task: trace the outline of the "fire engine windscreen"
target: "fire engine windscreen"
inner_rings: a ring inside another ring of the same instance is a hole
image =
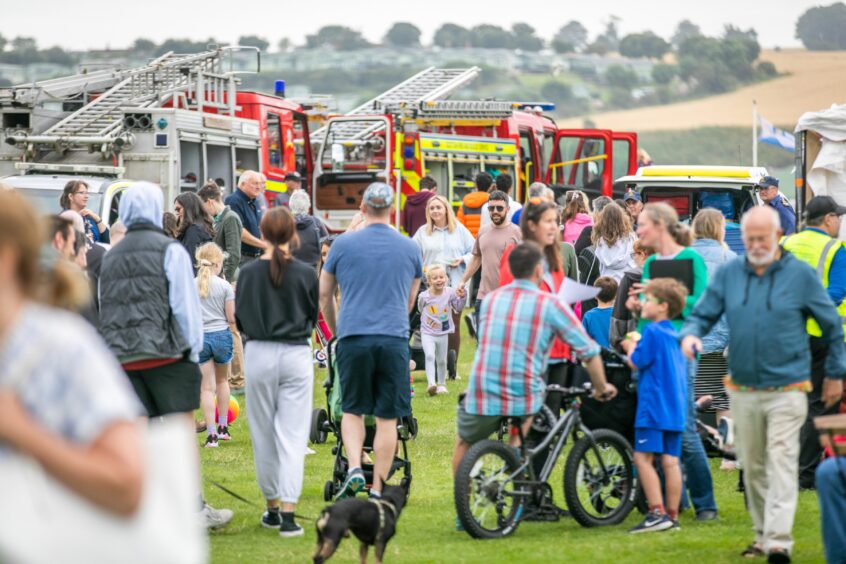
[[[386,169],[387,161],[385,137],[386,132],[384,120],[374,120],[362,119],[349,121],[334,121],[329,123],[325,143],[320,157],[323,170],[330,170],[337,173],[344,172],[374,172]]]

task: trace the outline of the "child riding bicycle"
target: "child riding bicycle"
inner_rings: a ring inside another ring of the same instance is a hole
[[[546,368],[553,339],[557,337],[569,344],[577,356],[584,362],[594,387],[594,398],[607,401],[617,395],[614,386],[606,382],[599,347],[588,337],[570,309],[555,296],[540,290],[538,286],[544,275],[542,250],[536,243],[524,242],[513,249],[508,260],[515,281],[490,293],[483,302],[478,329],[478,344],[464,401],[459,403],[457,419],[458,438],[453,457],[453,474],[472,444],[486,438],[498,430],[504,417],[524,417],[523,434],[527,431],[531,418],[543,405],[544,385],[542,375]]]

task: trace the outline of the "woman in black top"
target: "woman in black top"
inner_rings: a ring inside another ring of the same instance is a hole
[[[267,503],[267,510],[261,518],[262,526],[269,528],[279,528],[280,537],[301,536],[304,530],[294,521],[295,507],[302,489],[305,455],[309,433],[314,373],[310,340],[318,316],[318,279],[314,267],[293,258],[291,248],[297,241],[296,221],[286,206],[272,208],[263,217],[260,224],[261,233],[268,244],[260,259],[247,264],[240,270],[236,300],[236,319],[239,329],[249,337],[245,347],[246,394],[249,404],[248,415],[258,482]]]
[[[196,258],[195,254],[198,247],[212,240],[214,235],[213,219],[205,209],[201,199],[194,192],[184,192],[175,198],[175,211],[178,219],[177,230],[177,238],[187,250],[191,258],[195,277],[197,273],[197,268],[195,262]]]

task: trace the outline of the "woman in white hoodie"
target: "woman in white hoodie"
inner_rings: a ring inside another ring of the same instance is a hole
[[[600,276],[610,276],[619,282],[625,272],[635,267],[633,256],[633,246],[636,239],[631,226],[631,221],[627,213],[620,206],[606,206],[598,215],[592,234],[592,241],[595,247],[595,254],[599,269]]]

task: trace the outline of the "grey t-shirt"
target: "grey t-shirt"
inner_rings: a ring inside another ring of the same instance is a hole
[[[224,306],[226,301],[234,301],[235,298],[232,286],[225,280],[217,276],[211,276],[209,283],[209,294],[206,298],[201,297],[200,299],[203,321],[203,328],[205,333],[217,332],[229,329],[229,325],[226,318]]]

